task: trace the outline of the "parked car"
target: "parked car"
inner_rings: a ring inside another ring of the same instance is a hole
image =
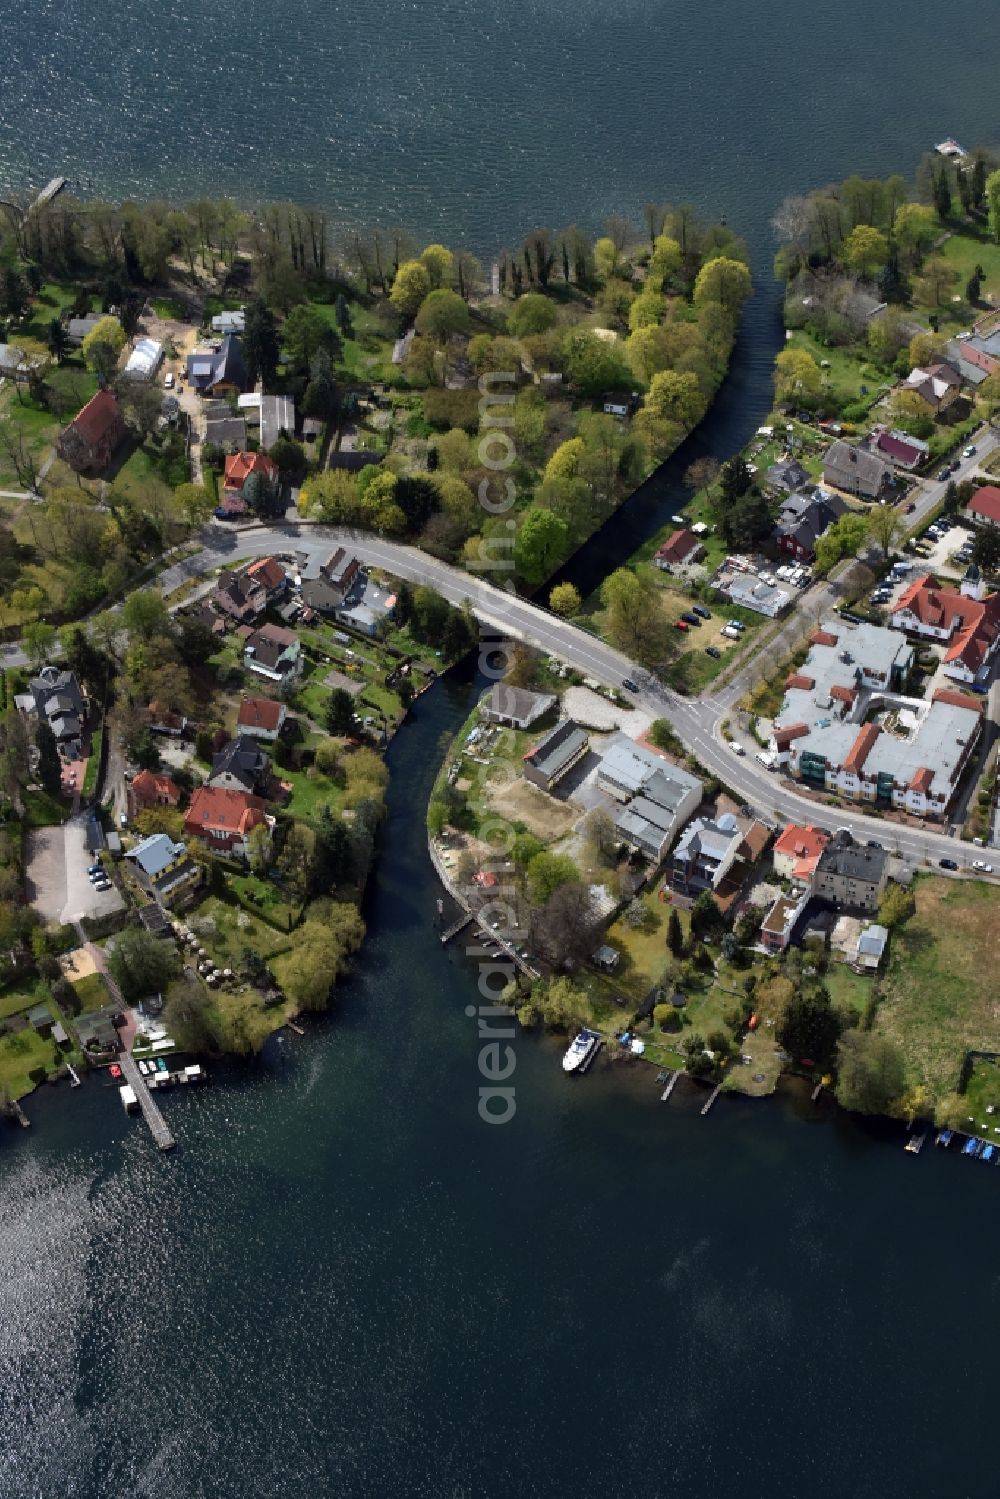
[[[713,646],[706,647],[706,653],[713,659],[719,659],[721,656],[721,651],[717,648]]]
[[[912,513],[915,509],[915,502],[910,501],[903,505],[903,512],[907,514]]]
[[[103,873],[103,867],[99,862],[95,862],[88,867],[86,873],[91,877]]]
[[[969,458],[975,456],[977,450],[975,445],[969,445],[963,449],[962,458]]]
[[[698,616],[694,613],[689,611],[684,613],[681,617],[684,622],[693,627],[700,627],[702,622]]]
[[[959,866],[955,860],[950,858],[943,858],[939,860],[939,866],[943,869],[954,871],[958,870]]]
[[[684,620],[683,618],[678,618],[674,623],[674,628],[683,632],[687,632],[689,628],[688,624]]]
[[[738,620],[732,619],[727,622],[728,627],[741,633],[746,629],[745,624]]]
[[[640,690],[638,685],[632,678],[624,678],[622,684],[623,688],[629,691],[637,693]]]
[[[692,608],[692,612],[704,620],[708,620],[712,618],[711,611],[703,605],[695,604]]]
[[[974,861],[972,866],[974,870],[985,873],[993,873],[993,865],[981,860]]]
[[[112,884],[106,878],[95,882],[94,887],[96,891],[105,892],[112,890]]]
[[[168,390],[172,389],[175,383],[175,378],[173,372],[168,372],[165,377],[163,382],[164,388]]]
[[[744,747],[740,744],[733,741],[730,746],[733,753],[741,757],[745,755]]]

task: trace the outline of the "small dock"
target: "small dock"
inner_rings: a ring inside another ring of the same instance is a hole
[[[463,912],[451,925],[442,932],[440,938],[442,945],[446,945],[472,922],[473,916],[471,912]]]
[[[157,1105],[153,1100],[145,1079],[131,1055],[123,1052],[119,1058],[123,1074],[128,1084],[132,1089],[141,1111],[159,1149],[164,1152],[173,1149],[176,1143]]]
[[[599,1039],[576,1072],[581,1075],[587,1072],[604,1044],[603,1039]]]
[[[713,1106],[722,1089],[722,1083],[718,1083],[714,1088],[706,1102],[700,1111],[702,1116],[706,1116]]]
[[[810,1100],[813,1104],[817,1101],[822,1090],[823,1085],[820,1081],[814,1088],[811,1094]]]
[[[31,205],[30,211],[37,210],[53,200],[68,184],[68,179],[63,176],[56,176],[51,179],[41,191]]]
[[[24,1130],[30,1128],[30,1121],[23,1111],[19,1102],[13,1101],[11,1106],[13,1114],[17,1121]]]
[[[660,1102],[666,1102],[669,1098],[681,1074],[682,1069],[676,1069],[671,1074],[665,1088],[660,1097]]]
[[[71,1087],[76,1088],[81,1087],[81,1081],[78,1075],[72,1065],[67,1064],[67,1070],[69,1077]]]
[[[288,1028],[300,1037],[305,1035],[305,1031],[303,1027],[294,1021],[289,1019],[286,1023]]]

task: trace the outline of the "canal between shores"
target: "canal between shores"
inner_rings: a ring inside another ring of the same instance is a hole
[[[269,1045],[256,1063],[213,1066],[213,1086],[168,1093],[162,1104],[180,1148],[163,1159],[102,1077],[27,1099],[31,1131],[0,1130],[0,1499],[342,1499],[506,1499],[510,1496],[719,1499],[978,1499],[996,1492],[991,1359],[1000,1300],[993,1234],[1000,1232],[1000,1173],[938,1150],[905,1156],[901,1128],[816,1109],[794,1088],[764,1102],[724,1097],[701,1119],[702,1092],[684,1084],[662,1105],[653,1069],[601,1061],[582,1080],[563,1077],[558,1040],[516,1037],[516,1116],[501,1128],[480,1121],[476,971],[459,944],[442,950],[435,927],[438,888],[427,858],[423,813],[441,753],[484,685],[467,662],[425,694],[391,748],[388,817],[366,906],[369,939],[331,1014]],[[757,283],[726,384],[702,427],[565,570],[587,592],[679,507],[683,468],[703,451],[724,458],[745,441],[768,408],[771,359],[782,338],[767,222],[783,194],[857,171],[909,172],[929,139],[989,140],[1000,47],[981,5],[913,0],[905,13],[855,0],[824,9],[672,0],[614,8],[389,0],[381,7],[84,0],[60,7],[16,1],[0,13],[0,53],[8,59],[0,111],[0,182],[66,173],[95,195],[219,192],[322,202],[338,220],[397,222],[489,255],[539,222],[596,224],[655,195],[723,214],[750,240]]]

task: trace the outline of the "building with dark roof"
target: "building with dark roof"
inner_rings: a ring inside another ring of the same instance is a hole
[[[508,725],[517,729],[526,730],[554,706],[557,700],[556,695],[549,693],[537,693],[513,686],[501,680],[494,685],[481,705],[482,716],[488,721]]]
[[[212,771],[207,782],[208,786],[244,791],[266,798],[270,790],[272,778],[271,761],[254,737],[240,734],[213,756]]]
[[[795,459],[785,459],[776,463],[769,468],[765,476],[765,482],[773,488],[783,490],[789,493],[807,488],[812,481],[808,470]]]
[[[839,495],[817,488],[810,492],[794,492],[782,501],[774,533],[774,541],[779,551],[795,560],[811,562],[815,556],[815,544],[828,528],[846,512],[849,507]]]
[[[877,911],[888,877],[889,853],[882,847],[856,841],[848,830],[840,829],[821,852],[812,876],[811,887],[814,894],[839,907],[862,911]]]
[[[204,395],[223,395],[230,392],[239,393],[246,389],[249,379],[239,339],[231,334],[224,337],[218,350],[197,350],[187,357],[186,378],[193,389]]]
[[[587,731],[568,718],[563,720],[547,733],[537,744],[527,751],[523,758],[523,772],[527,780],[544,790],[549,791],[588,753],[590,742]]]
[[[58,743],[63,745],[79,742],[87,709],[87,700],[73,672],[46,664],[28,684],[37,716],[47,721]]]
[[[877,454],[852,445],[839,438],[829,448],[824,459],[823,477],[825,483],[839,490],[871,500],[878,499],[894,485],[893,467]]]

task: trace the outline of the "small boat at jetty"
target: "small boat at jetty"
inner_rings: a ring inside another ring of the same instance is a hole
[[[585,1029],[581,1029],[568,1048],[563,1058],[562,1067],[567,1073],[577,1071],[585,1068],[601,1043],[601,1038],[598,1033]]]

